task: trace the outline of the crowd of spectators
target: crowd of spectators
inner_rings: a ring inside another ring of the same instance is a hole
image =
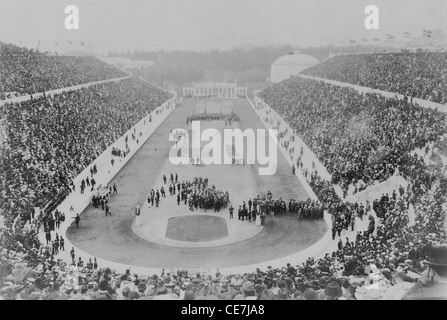
[[[447,137],[445,137],[441,139],[436,141],[433,147],[438,149],[438,153],[447,158]]]
[[[369,186],[377,181],[385,181],[398,170],[408,177],[414,170],[423,171],[423,160],[410,153],[416,148],[424,148],[427,143],[436,141],[447,132],[447,118],[444,113],[421,107],[411,103],[395,99],[389,99],[377,94],[360,94],[354,89],[336,86],[322,82],[295,77],[268,88],[260,93],[260,97],[288,123],[320,160],[332,176],[332,184],[339,184],[344,190],[351,184],[356,184],[360,181]]]
[[[19,50],[4,50],[0,51],[0,59],[1,63],[0,72],[0,100],[7,99],[27,94],[41,93],[47,91],[81,84],[126,76],[126,73],[107,64],[92,56],[50,56],[45,54],[23,48]]]
[[[1,160],[1,169],[3,180],[1,195],[1,208],[8,232],[13,232],[7,238],[22,239],[28,243],[27,232],[35,234],[34,221],[31,227],[24,228],[31,211],[36,207],[54,209],[75,187],[73,179],[115,141],[140,120],[170,98],[170,94],[139,80],[129,79],[118,82],[96,85],[74,91],[65,92],[52,97],[48,95],[20,103],[7,104],[6,111],[5,125],[7,133],[7,147]],[[12,240],[9,245],[13,248],[15,244]]]
[[[361,218],[372,209],[377,215],[377,225],[372,225],[358,237],[360,246],[355,243],[345,244],[340,240],[337,251],[331,254],[344,262],[348,248],[348,258],[353,259],[363,267],[373,260],[383,275],[396,270],[397,265],[389,267],[385,262],[390,262],[398,256],[402,260],[406,259],[409,266],[414,267],[415,257],[414,251],[420,251],[422,246],[428,243],[441,243],[446,241],[445,223],[447,204],[447,178],[443,172],[443,164],[439,162],[426,164],[424,159],[411,151],[417,148],[429,150],[428,143],[435,142],[436,147],[431,150],[442,151],[442,146],[439,141],[446,131],[445,114],[429,109],[425,109],[407,102],[384,98],[374,94],[359,94],[351,89],[342,88],[316,81],[297,78],[293,78],[261,92],[260,97],[282,117],[314,152],[332,175],[332,182],[321,179],[316,170],[310,173],[302,171],[313,190],[328,212],[332,214],[333,229],[332,233],[333,237],[343,229],[348,229],[350,220],[356,216]],[[333,185],[339,183],[343,186],[361,180],[369,184],[386,179],[397,172],[404,175],[409,184],[407,189],[401,187],[390,195],[386,194],[365,208],[358,204],[345,202],[335,192]],[[409,209],[414,204],[416,219],[415,224],[409,225]]]
[[[406,96],[418,98],[444,104],[447,103],[447,52],[436,52],[424,51],[412,52],[403,50],[402,52],[394,53],[381,53],[338,55],[331,58],[304,71],[303,74],[368,87],[385,91],[398,93]]]
[[[380,233],[374,240],[360,232],[354,241],[340,241],[338,250],[319,259],[310,258],[302,264],[293,265],[289,263],[283,267],[275,268],[268,266],[266,270],[257,269],[247,273],[222,275],[218,269],[215,274],[189,272],[183,269],[162,270],[160,274],[137,274],[128,269],[124,272],[118,272],[106,266],[102,267],[90,260],[85,265],[81,258],[76,262],[75,256],[69,264],[60,259],[48,258],[48,250],[39,250],[37,254],[39,263],[36,267],[29,267],[27,255],[15,250],[3,249],[1,253],[1,279],[0,298],[7,300],[365,300],[400,299],[413,287],[429,279],[424,275],[427,270],[423,262],[433,256],[432,239],[411,241],[405,245],[392,241],[383,241],[384,236]],[[430,297],[439,298],[438,294]]]
[[[378,220],[373,229],[357,233],[355,240],[339,238],[337,249],[321,258],[310,258],[302,264],[288,264],[280,268],[257,269],[243,274],[222,275],[218,270],[215,274],[190,274],[184,269],[164,271],[159,275],[138,275],[129,271],[119,273],[106,266],[99,266],[95,263],[76,263],[74,257],[70,263],[54,259],[54,253],[43,249],[36,236],[40,226],[37,218],[27,225],[21,215],[25,215],[38,199],[51,197],[42,187],[62,185],[70,190],[69,180],[108,145],[99,141],[113,142],[115,136],[124,133],[130,125],[153,109],[153,104],[145,105],[145,101],[162,102],[168,98],[163,92],[153,92],[143,99],[131,81],[91,88],[10,106],[6,111],[8,149],[2,163],[5,180],[2,199],[6,228],[0,231],[0,296],[4,299],[26,299],[49,300],[59,299],[156,300],[162,299],[179,300],[339,300],[400,299],[407,292],[416,293],[413,289],[432,285],[437,282],[445,283],[446,273],[439,268],[447,268],[446,247],[437,250],[432,247],[446,241],[445,221],[447,208],[447,178],[442,171],[442,164],[427,164],[418,155],[411,155],[412,149],[424,147],[446,133],[446,115],[407,102],[383,98],[377,95],[361,95],[350,89],[336,87],[316,81],[292,78],[260,93],[263,100],[280,114],[318,157],[332,175],[332,181],[323,180],[315,170],[304,175],[320,201],[313,203],[332,214],[336,232],[341,228],[347,228],[354,215],[362,217],[370,210],[375,210]],[[372,202],[371,208],[345,202],[334,192],[333,183],[345,185],[360,180],[368,184],[386,179],[398,169],[408,180],[410,186]],[[409,225],[408,210],[414,205],[416,219],[414,225]],[[428,297],[433,298],[445,297],[445,291]],[[87,106],[90,111],[83,117]],[[98,150],[91,147],[98,144]]]

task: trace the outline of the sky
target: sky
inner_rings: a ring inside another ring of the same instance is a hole
[[[375,37],[384,38],[388,34],[402,36],[404,31],[421,37],[423,29],[439,28],[447,30],[447,0],[67,0],[0,0],[0,41],[36,48],[40,39],[40,48],[44,50],[64,50],[79,47],[81,42],[92,45],[92,49],[98,53],[104,53],[110,51],[136,50],[157,51],[162,49],[166,51],[181,50],[204,51],[212,49],[228,50],[235,47],[276,44],[290,44],[296,46],[304,46],[348,43],[350,38],[358,41],[362,38],[371,39]],[[379,10],[379,30],[367,30],[363,24],[367,16],[364,12],[367,5],[376,5]],[[69,5],[76,5],[79,10],[79,30],[66,30],[64,23],[67,16],[64,8]],[[71,41],[75,44],[71,48],[67,41]]]

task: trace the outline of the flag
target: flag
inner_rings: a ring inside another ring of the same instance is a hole
[[[374,41],[380,41],[380,39],[376,38],[371,39]]]
[[[412,35],[410,33],[406,32],[404,32],[404,37],[408,38],[412,38]]]
[[[356,41],[351,39],[350,38],[350,43],[356,43]]]
[[[85,46],[85,43],[81,41],[80,44],[81,46]]]
[[[368,40],[369,39],[365,38],[360,39],[363,41],[361,42],[368,42]]]
[[[432,34],[433,33],[429,30],[427,30],[423,29],[423,36],[426,37],[431,38]]]
[[[73,42],[72,41],[68,41],[68,44],[73,45]]]

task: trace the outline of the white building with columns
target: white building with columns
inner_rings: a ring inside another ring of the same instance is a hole
[[[193,84],[193,87],[183,87],[183,97],[204,98],[246,98],[248,94],[248,87],[238,87],[236,83],[201,83],[197,84]]]

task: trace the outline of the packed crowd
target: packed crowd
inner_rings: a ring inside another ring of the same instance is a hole
[[[445,225],[447,206],[447,178],[443,173],[443,164],[437,163],[428,165],[416,155],[411,155],[410,151],[437,140],[446,130],[445,115],[404,102],[384,99],[376,95],[359,95],[349,89],[343,89],[313,81],[291,79],[263,92],[261,97],[288,122],[322,161],[332,175],[333,181],[323,180],[315,170],[304,175],[320,201],[306,203],[313,206],[317,215],[324,209],[332,213],[334,230],[338,235],[337,249],[321,258],[310,258],[304,263],[234,275],[210,274],[190,274],[184,270],[163,271],[161,275],[138,275],[129,271],[119,273],[90,261],[85,266],[81,259],[76,262],[73,248],[71,264],[53,258],[59,248],[49,250],[40,244],[36,236],[41,228],[53,229],[64,215],[48,216],[45,223],[33,218],[30,225],[26,223],[36,200],[45,198],[44,187],[60,182],[64,172],[77,171],[78,152],[84,155],[89,145],[98,143],[97,137],[101,133],[112,135],[119,121],[101,108],[101,103],[107,103],[109,110],[120,120],[120,109],[107,99],[110,94],[89,95],[90,88],[84,91],[92,111],[88,113],[87,127],[69,116],[71,110],[84,107],[84,100],[71,101],[72,93],[66,93],[65,99],[44,98],[7,109],[8,149],[2,164],[5,182],[2,192],[3,213],[6,227],[0,231],[0,295],[2,299],[71,300],[85,299],[124,300],[146,299],[197,300],[338,300],[446,298],[447,262],[447,247],[432,248],[447,240]],[[397,170],[405,175],[410,184],[390,195],[385,195],[365,208],[361,205],[347,203],[338,197],[332,183],[348,184],[360,179],[368,184],[386,179]],[[338,229],[352,227],[353,216],[363,217],[370,210],[375,210],[378,220],[376,225],[364,232],[358,232],[355,240],[343,240]],[[196,178],[192,183],[181,183],[171,175],[171,193],[177,187],[178,204],[182,189],[198,194],[209,188],[207,179]],[[255,207],[283,212],[285,200],[274,200],[271,193]],[[414,226],[408,224],[408,211],[411,204],[417,216]],[[134,113],[142,107],[136,101],[131,104]],[[46,138],[55,140],[54,146],[47,151],[50,144]],[[115,87],[117,93],[116,100],[124,93]],[[50,124],[59,134],[51,135]],[[69,143],[65,150],[61,139]],[[292,211],[301,207],[292,203]],[[228,202],[230,195],[222,194]],[[57,156],[59,161],[50,161]]]
[[[433,147],[438,149],[438,153],[445,157],[447,157],[447,137],[445,137],[441,139],[436,141]]]
[[[75,91],[65,92],[52,97],[48,96],[19,103],[9,104],[5,109],[6,117],[7,141],[6,150],[1,160],[1,170],[4,183],[1,192],[1,207],[6,227],[10,233],[7,238],[12,240],[7,247],[12,248],[16,246],[14,239],[20,239],[27,243],[35,235],[40,226],[33,223],[29,229],[24,227],[30,212],[34,207],[46,208],[49,213],[76,187],[72,181],[76,176],[111,144],[141,119],[170,98],[169,94],[138,80],[129,79],[114,83],[96,85]]]
[[[28,257],[19,251],[4,249],[0,252],[1,260],[0,276],[1,280],[0,298],[6,300],[363,300],[436,298],[445,297],[445,282],[447,263],[447,247],[433,248],[433,239],[419,239],[404,246],[392,241],[383,242],[381,233],[373,242],[370,237],[360,233],[354,241],[340,241],[339,250],[320,259],[310,258],[302,264],[294,265],[289,263],[281,268],[273,268],[269,265],[266,270],[257,269],[250,273],[223,275],[217,270],[215,274],[189,273],[185,269],[162,270],[161,274],[148,275],[132,273],[130,269],[120,273],[108,267],[99,267],[96,258],[85,263],[80,257],[77,261],[73,248],[71,252],[72,260],[69,264],[59,259],[55,261],[47,250],[40,250],[37,254],[40,263],[34,267],[28,266]],[[435,280],[429,273],[436,274]]]
[[[437,140],[447,132],[446,114],[395,99],[388,99],[376,94],[360,94],[353,89],[340,87],[317,81],[295,77],[266,89],[260,93],[260,97],[271,107],[276,110],[303,140],[319,159],[332,175],[332,183],[339,184],[344,190],[350,185],[361,181],[367,186],[387,179],[397,170],[407,176],[423,167],[423,160],[410,153],[416,148],[424,148],[426,144]]]
[[[18,51],[4,51],[0,52],[0,59],[1,63],[0,74],[0,100],[2,100],[26,94],[33,94],[80,84],[127,76],[126,73],[106,64],[93,56],[84,56],[80,57],[72,56],[50,56],[23,48],[23,50]]]
[[[270,215],[272,216],[284,214],[288,212],[292,214],[296,214],[299,220],[314,220],[323,219],[324,211],[322,204],[318,201],[315,201],[311,199],[303,200],[289,199],[288,202],[281,197],[278,199],[273,198],[273,195],[269,190],[266,195],[262,196],[258,195],[254,198],[250,198],[247,202],[244,201],[239,207],[243,210],[247,209],[248,213],[254,212],[263,215]]]
[[[186,181],[182,183],[178,189],[177,200],[178,206],[182,201],[189,206],[189,210],[194,211],[194,210],[203,209],[206,211],[208,209],[214,209],[215,212],[219,212],[221,208],[225,208],[228,204],[230,200],[228,191],[224,192],[217,189],[213,184],[210,188],[208,184],[208,178],[194,177],[193,181]]]
[[[225,124],[231,126],[231,123],[240,121],[240,117],[237,114],[233,113],[195,113],[187,117],[186,121],[186,125],[188,125],[194,121],[206,121],[221,120],[225,121]]]
[[[340,262],[346,263],[346,258],[355,260],[357,265],[364,267],[370,262],[376,264],[380,274],[388,279],[400,267],[399,272],[402,276],[402,268],[420,266],[420,256],[413,254],[415,250],[420,252],[422,246],[431,243],[438,244],[446,241],[445,223],[447,204],[447,178],[443,173],[443,165],[439,161],[426,165],[422,157],[410,152],[416,148],[423,149],[431,142],[437,143],[446,130],[445,115],[430,109],[424,109],[409,103],[386,99],[373,95],[360,95],[350,89],[344,89],[311,80],[290,79],[261,93],[263,100],[279,113],[288,122],[325,165],[332,175],[332,181],[323,180],[315,170],[310,173],[302,171],[307,180],[326,210],[332,214],[332,237],[338,234],[340,240],[343,229],[354,228],[350,223],[354,223],[356,217],[363,218],[370,210],[374,210],[378,218],[377,225],[370,223],[367,230],[357,236],[358,243],[345,243],[339,240],[338,250],[331,255],[336,259],[329,264],[333,266]],[[346,179],[345,184],[361,180],[370,184],[375,180],[383,181],[397,170],[405,175],[409,183],[407,190],[401,187],[391,195],[385,194],[381,198],[365,207],[343,201],[334,190],[333,183],[340,183],[340,177]],[[415,205],[416,223],[409,226],[409,215],[410,205]],[[406,261],[406,265],[388,265],[395,259]],[[362,161],[362,154],[368,158],[374,153],[378,154],[370,161]],[[357,173],[347,174],[349,167],[356,168]],[[391,288],[395,283],[391,282],[386,285]],[[367,176],[373,172],[374,180]],[[328,155],[323,149],[331,150]],[[297,162],[297,169],[301,167]]]
[[[304,71],[303,74],[354,84],[390,92],[394,92],[408,96],[436,102],[444,104],[447,103],[447,52],[439,52],[421,51],[417,52],[403,51],[398,53],[378,53],[364,54],[338,55]]]

